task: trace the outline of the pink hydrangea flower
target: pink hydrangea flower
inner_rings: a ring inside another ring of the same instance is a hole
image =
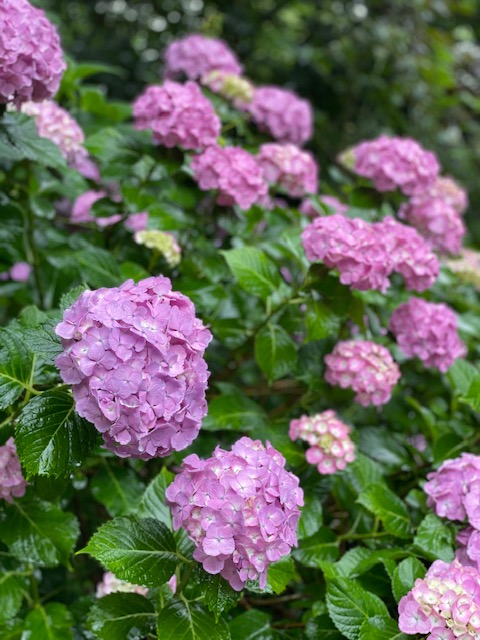
[[[62,53],[59,36],[56,29],[49,21],[42,10],[34,7],[26,0],[3,0],[0,4],[0,104],[12,102],[18,106],[22,103],[30,100],[39,101],[53,97],[57,91],[66,66]]]
[[[423,488],[428,496],[427,505],[435,510],[437,515],[448,519],[461,521],[467,518],[470,525],[476,529],[480,530],[480,456],[466,453],[462,453],[460,457],[444,461],[438,470],[428,474],[426,483]]]
[[[428,302],[422,299],[412,297],[408,302],[400,305],[392,314],[389,325],[390,331],[395,335],[398,345],[405,354],[410,357],[417,357],[423,362],[425,366],[435,368],[444,374],[458,357],[466,356],[466,347],[459,337],[457,329],[457,319],[455,314],[446,304]]]
[[[310,139],[313,133],[313,113],[310,103],[306,100],[302,99],[293,92],[276,86],[264,86],[256,89],[252,101],[247,105],[246,109],[259,129],[267,133],[280,142],[290,142],[297,145],[303,145]]]
[[[165,77],[172,79],[185,76],[189,79],[194,80],[214,70],[219,70],[238,75],[242,73],[242,67],[235,55],[225,42],[219,39],[206,37],[199,34],[192,34],[173,42],[168,46],[165,52]]]
[[[10,437],[4,445],[0,447],[0,498],[5,500],[10,503],[13,503],[13,498],[24,496],[27,484],[23,476],[21,467],[13,437]]]
[[[320,474],[331,474],[346,468],[347,464],[355,460],[355,448],[350,436],[350,427],[339,420],[331,409],[311,417],[305,415],[290,422],[289,436],[292,441],[299,439],[307,442],[310,446],[306,453],[306,458],[309,463],[317,465]]]
[[[100,583],[98,583],[96,589],[96,597],[100,598],[110,594],[119,592],[128,593],[136,593],[145,597],[148,593],[148,588],[130,583],[117,578],[112,572],[105,572]]]
[[[233,445],[231,451],[216,448],[212,457],[203,461],[194,453],[183,460],[182,469],[165,493],[172,512],[174,529],[184,529],[195,544],[194,558],[203,564],[205,571],[212,574],[220,573],[236,591],[240,591],[248,580],[260,580],[260,587],[265,588],[269,564],[288,554],[293,546],[297,545],[296,533],[300,512],[298,507],[303,505],[303,493],[297,477],[285,470],[285,458],[268,443],[266,447],[259,441],[244,436]]]
[[[263,170],[266,181],[277,186],[293,198],[299,198],[309,193],[315,193],[317,189],[318,177],[318,167],[312,155],[292,144],[268,143],[261,145],[258,157],[258,162]]]
[[[130,214],[126,219],[124,223],[125,227],[134,232],[141,232],[146,230],[148,225],[148,221],[149,217],[148,212],[140,212],[138,213]]]
[[[464,213],[468,206],[468,194],[451,176],[439,176],[428,192],[431,197],[439,198],[455,209],[460,214]]]
[[[378,191],[383,192],[400,189],[402,193],[409,196],[418,194],[427,190],[432,187],[439,174],[439,163],[434,153],[426,151],[413,139],[382,135],[376,139],[363,142],[353,148],[355,163],[353,170],[359,175],[371,180]]]
[[[236,204],[243,209],[249,209],[253,204],[260,203],[267,197],[268,187],[261,168],[254,157],[242,148],[236,147],[229,147],[223,148],[212,146],[192,159],[191,167],[199,187],[203,190],[218,190],[217,202],[221,205],[230,206]]]
[[[184,85],[167,80],[162,86],[151,86],[134,102],[133,109],[135,128],[141,130],[152,129],[154,142],[170,148],[177,146],[187,149],[203,149],[211,145],[215,144],[220,133],[221,123],[210,102],[202,93],[198,85],[193,82],[188,82]]]
[[[334,214],[338,214],[343,215],[347,211],[349,207],[334,196],[328,195],[323,195],[319,197],[320,202],[330,208]],[[299,211],[305,215],[314,218],[324,215],[324,211],[316,208],[315,204],[309,199],[304,199],[300,205]]]
[[[378,406],[385,404],[390,400],[393,388],[397,383],[400,377],[400,371],[398,366],[387,349],[381,345],[368,341],[348,340],[337,343],[332,353],[325,357],[326,368],[325,379],[329,384],[343,388],[351,388],[356,394],[354,400],[363,406],[373,405]]]
[[[480,288],[480,252],[467,248],[463,248],[457,259],[448,259],[445,263],[451,271],[457,275],[460,280],[473,285],[478,291]]]
[[[76,224],[81,223],[93,222],[102,227],[110,226],[119,222],[122,218],[122,214],[116,214],[109,216],[101,217],[97,217],[92,214],[92,209],[95,203],[100,200],[109,196],[105,190],[88,190],[77,198],[73,203],[70,217],[72,222]]]
[[[456,540],[459,545],[454,557],[462,564],[466,566],[472,566],[479,570],[480,570],[480,531],[470,526],[458,532]]]
[[[480,637],[480,574],[476,568],[462,565],[458,560],[448,563],[438,560],[431,565],[423,579],[417,579],[411,591],[400,600],[398,608],[399,614],[399,627],[402,632],[408,634],[429,634],[425,640],[461,640]]]
[[[185,296],[172,290],[170,280],[162,276],[146,278],[135,285],[130,279],[119,287],[84,292],[72,306],[64,312],[63,321],[57,325],[56,332],[62,339],[64,352],[55,360],[65,383],[72,384],[77,412],[95,425],[102,435],[107,448],[120,456],[147,459],[166,456],[187,447],[196,437],[207,410],[205,395],[209,373],[203,355],[212,335],[196,317],[193,303]]]
[[[0,281],[5,281],[10,279],[16,282],[27,282],[31,272],[31,267],[28,263],[24,262],[17,262],[7,271],[0,273]]]

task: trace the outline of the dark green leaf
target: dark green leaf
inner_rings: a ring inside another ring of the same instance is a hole
[[[281,282],[280,276],[274,262],[268,258],[264,252],[257,248],[253,247],[243,247],[222,252],[232,273],[235,277],[242,288],[244,288],[247,292],[265,299],[277,290]]]
[[[171,528],[171,515],[170,510],[166,503],[165,492],[168,486],[172,482],[174,475],[164,466],[161,471],[152,481],[146,489],[140,501],[137,511],[138,516],[144,518],[154,518],[165,524],[169,528]]]
[[[402,500],[386,487],[380,484],[373,484],[362,490],[357,501],[381,520],[385,530],[397,537],[404,538],[409,538],[411,531],[411,524],[407,509]]]
[[[423,578],[426,572],[425,566],[416,558],[413,557],[409,557],[400,562],[394,572],[392,580],[392,587],[393,593],[397,602],[412,589],[417,578]]]
[[[311,300],[307,304],[305,318],[307,334],[306,337],[306,342],[323,339],[337,332],[341,323],[341,317],[337,315],[323,302]]]
[[[332,530],[326,527],[323,527],[311,537],[302,539],[299,543],[299,547],[293,551],[293,557],[302,564],[311,567],[319,567],[323,561],[333,562],[338,558],[339,552],[338,546],[336,543],[336,537]]]
[[[72,625],[73,623],[72,616],[65,605],[57,602],[52,602],[42,606],[37,604],[33,610],[28,614],[25,620],[24,637],[30,640],[68,640],[73,639]]]
[[[202,429],[210,431],[224,430],[229,431],[253,431],[264,426],[266,422],[266,416],[265,412],[261,406],[241,393],[223,395],[215,398],[209,402],[208,413],[202,424]]]
[[[408,636],[399,631],[398,623],[389,616],[383,616],[379,615],[365,621],[362,625],[360,632],[359,640],[408,640],[412,636]]]
[[[204,595],[204,601],[208,608],[214,615],[217,622],[221,613],[230,609],[236,604],[240,597],[240,593],[234,590],[224,578],[218,574],[213,575],[201,570],[200,577],[200,583],[202,591]]]
[[[473,380],[479,376],[479,372],[474,365],[462,359],[457,359],[449,369],[447,374],[453,388],[458,395],[463,395],[467,393]]]
[[[111,253],[96,248],[78,251],[74,254],[74,258],[78,263],[81,276],[87,284],[94,288],[118,286],[121,282],[122,277],[117,262]]]
[[[159,612],[157,624],[158,636],[162,640],[230,640],[229,628],[222,618],[217,624],[209,613],[200,604],[184,601],[172,600]]]
[[[280,594],[284,591],[295,575],[295,568],[293,560],[290,556],[287,556],[271,564],[268,568],[268,573],[267,584],[276,594]]]
[[[323,516],[322,503],[318,498],[306,496],[304,506],[301,511],[301,516],[299,522],[297,535],[299,539],[307,538],[317,532],[322,525],[323,521]]]
[[[66,163],[58,147],[52,141],[45,138],[41,138],[38,134],[34,120],[24,114],[18,113],[7,113],[3,115],[2,122],[3,127],[0,133],[0,157],[4,160],[10,160],[16,162],[22,160],[30,160],[51,168],[61,169],[66,167]]]
[[[24,390],[30,386],[34,363],[34,358],[25,345],[21,338],[12,331],[8,329],[4,329],[0,331],[0,409],[5,409],[11,406],[20,396]]]
[[[343,640],[344,636],[336,629],[328,615],[325,614],[311,619],[308,622],[305,631],[306,637],[309,640]]]
[[[135,593],[112,593],[97,600],[91,609],[88,616],[88,626],[95,633],[97,637],[103,640],[141,640],[154,629],[156,616],[153,606],[147,598]]]
[[[255,358],[260,368],[267,377],[270,383],[280,378],[289,373],[294,374],[297,361],[297,353],[295,344],[288,334],[281,326],[270,323],[260,330],[255,339]]]
[[[446,562],[452,562],[454,555],[453,546],[454,542],[454,538],[453,534],[450,530],[438,517],[433,514],[428,514],[422,521],[417,529],[417,533],[414,539],[414,546],[422,552],[426,558],[433,560],[440,559]]]
[[[28,590],[26,576],[26,572],[2,570],[0,573],[0,624],[14,617],[20,609],[24,596],[24,592]]]
[[[270,617],[266,613],[253,609],[241,614],[233,619],[229,624],[231,640],[272,640],[274,636],[270,624]]]
[[[111,516],[116,516],[125,515],[135,512],[140,498],[145,488],[144,485],[132,469],[112,466],[105,461],[105,465],[96,473],[91,482],[91,489],[92,493],[97,500],[104,505]]]

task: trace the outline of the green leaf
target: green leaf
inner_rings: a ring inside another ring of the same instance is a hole
[[[336,543],[336,537],[332,530],[326,527],[322,527],[319,531],[312,536],[302,539],[299,543],[299,547],[293,551],[293,557],[303,565],[311,567],[319,567],[323,561],[333,562],[338,558],[339,554],[338,546]]]
[[[367,489],[372,483],[381,484],[383,480],[383,472],[381,466],[370,458],[357,452],[355,461],[347,466],[343,474],[344,479],[348,481],[359,495],[363,489]]]
[[[78,521],[72,513],[65,513],[52,504],[39,499],[35,497],[31,498],[26,497],[20,500],[16,500],[12,505],[6,505],[6,517],[0,528],[0,537],[9,547],[11,553],[22,562],[30,562],[43,566],[54,566],[60,563],[67,565],[79,533]]]
[[[45,138],[41,138],[38,134],[34,119],[17,112],[5,113],[0,122],[2,126],[0,130],[0,157],[4,160],[10,160],[16,162],[22,160],[30,160],[46,166],[58,169],[66,168],[66,162],[57,146],[51,141]]]
[[[90,290],[84,285],[80,285],[70,290],[63,294],[60,300],[60,310],[64,311],[72,306],[78,299],[83,292]]]
[[[273,632],[270,625],[270,616],[263,612],[252,609],[235,617],[229,624],[231,640],[273,640]]]
[[[306,327],[306,342],[323,339],[337,332],[341,323],[341,317],[337,315],[331,310],[329,306],[322,302],[314,300],[308,300],[305,317]]]
[[[137,512],[138,517],[147,518],[154,518],[159,521],[164,523],[171,530],[171,513],[169,508],[166,503],[165,492],[168,486],[172,482],[174,475],[164,466],[161,471],[152,481],[148,486],[140,500]]]
[[[140,519],[130,516],[122,516],[103,524],[92,537],[81,553],[88,553],[119,578],[133,583],[151,587],[156,587],[168,581],[174,572],[179,560],[175,540],[172,534],[164,524],[151,518]]]
[[[242,288],[246,290],[247,292],[265,299],[276,291],[279,287],[281,283],[281,278],[275,264],[264,252],[257,248],[253,247],[243,247],[243,248],[221,251],[232,273],[235,277]]]
[[[22,330],[21,335],[23,341],[30,351],[37,356],[41,356],[48,360],[52,365],[54,360],[63,350],[59,337],[54,332],[54,328],[58,322],[58,319],[50,319],[34,327]]]
[[[479,372],[474,365],[463,359],[457,359],[449,369],[447,375],[453,388],[458,395],[463,395],[467,393],[474,379],[479,376]]]
[[[128,468],[110,466],[106,460],[104,466],[96,473],[91,482],[91,490],[94,497],[107,508],[108,513],[112,516],[126,515],[136,511],[140,498],[145,488],[143,484],[133,470]]]
[[[438,517],[433,514],[428,514],[422,521],[419,526],[413,542],[414,546],[423,553],[424,557],[433,560],[440,559],[446,562],[451,562],[454,557],[453,544],[454,546],[454,538],[453,534],[450,530]]]
[[[301,511],[301,516],[299,521],[297,534],[299,539],[302,539],[311,536],[317,532],[323,523],[323,510],[321,501],[316,497],[305,496],[305,504]]]
[[[82,277],[88,285],[94,288],[109,287],[114,287],[120,284],[122,278],[118,264],[113,255],[107,251],[102,250],[98,248],[91,248],[75,252],[74,257],[79,267],[80,273]]]
[[[156,616],[153,605],[147,598],[135,593],[112,593],[97,600],[90,610],[87,622],[88,626],[95,634],[99,638],[103,640],[141,640],[154,629]]]
[[[200,569],[200,584],[204,597],[204,601],[208,608],[214,615],[217,623],[221,613],[232,608],[238,601],[240,597],[240,593],[234,590],[224,578],[218,574],[212,575]]]
[[[409,557],[400,562],[394,572],[392,580],[392,591],[397,602],[412,589],[417,578],[423,578],[426,572],[425,566],[415,557]]]
[[[379,615],[365,621],[360,630],[359,640],[408,640],[412,636],[408,636],[399,631],[398,623],[389,616],[383,616]]]
[[[277,594],[281,594],[290,582],[295,576],[295,566],[293,560],[290,556],[287,556],[273,563],[268,567],[267,582],[268,586]]]
[[[295,371],[297,360],[297,353],[295,344],[288,334],[281,326],[270,323],[259,331],[255,339],[255,358],[260,368],[267,377],[270,383],[282,377],[287,374]]]
[[[28,589],[26,577],[26,572],[2,570],[0,574],[0,624],[14,617],[20,609],[25,593]]]
[[[217,624],[209,613],[199,604],[186,601],[182,601],[174,599],[167,604],[159,613],[157,623],[157,627],[158,637],[162,640],[230,640],[230,636],[229,629],[225,621],[221,618]]]
[[[81,463],[94,447],[97,439],[97,433],[93,426],[78,416],[75,410],[74,402],[70,392],[61,388],[55,388],[48,391],[32,399],[24,408],[20,415],[16,430],[16,443],[19,456],[23,466],[29,476],[35,475],[62,476],[66,475],[76,466]]]
[[[311,619],[308,622],[305,631],[306,638],[309,640],[344,640],[344,636],[336,629],[328,615],[324,614]]]
[[[343,579],[339,579],[334,581],[329,581],[327,585],[327,594],[326,601],[329,614],[336,627],[343,633],[348,640],[357,640],[360,634],[360,630],[364,621],[374,616],[388,616],[387,608],[380,598],[364,589],[355,581]]]
[[[370,511],[381,520],[386,531],[399,538],[409,538],[411,533],[411,524],[407,509],[402,500],[386,487],[380,484],[372,484],[361,492],[357,500],[360,504]]]
[[[30,386],[31,382],[32,371],[34,364],[34,358],[25,345],[21,338],[12,331],[8,329],[0,330],[0,410],[8,408],[20,397],[24,390]]]
[[[24,626],[24,620],[17,618],[10,620],[3,624],[0,623],[0,637],[4,640],[21,640],[23,632]]]
[[[240,392],[239,393],[222,395],[215,398],[209,402],[208,409],[208,414],[202,424],[202,430],[213,431],[223,430],[230,431],[253,431],[266,425],[266,414],[263,408],[255,402]]]
[[[44,606],[37,604],[33,610],[26,617],[23,637],[28,638],[28,640],[68,640],[73,639],[73,633],[72,629],[73,621],[72,616],[64,604],[54,602],[49,603]]]
[[[475,411],[480,411],[480,375],[477,375],[472,381],[466,393],[461,396],[461,400],[467,404]]]

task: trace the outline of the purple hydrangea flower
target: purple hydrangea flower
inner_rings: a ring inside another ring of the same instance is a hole
[[[334,196],[328,195],[321,195],[319,198],[320,202],[330,208],[333,214],[338,214],[343,215],[347,211],[349,207]],[[313,202],[309,199],[304,199],[299,207],[299,211],[308,217],[315,218],[324,215],[324,211],[317,208]]]
[[[21,467],[13,437],[10,437],[4,445],[0,447],[0,498],[12,503],[14,498],[24,496],[27,484],[23,476]]]
[[[480,571],[480,531],[470,526],[469,526],[459,531],[456,537],[456,541],[460,547],[456,550],[455,557],[461,564],[467,566],[472,566]]]
[[[112,572],[105,572],[100,583],[98,583],[96,589],[96,597],[100,598],[110,594],[119,592],[128,593],[136,593],[145,596],[148,594],[148,588],[130,583],[117,578]]]
[[[261,145],[258,157],[258,162],[263,170],[266,181],[277,186],[290,196],[294,198],[299,198],[309,193],[315,193],[317,189],[318,177],[318,167],[312,155],[292,144],[285,144],[269,143]]]
[[[428,192],[431,197],[439,198],[455,209],[460,214],[464,213],[468,206],[468,194],[451,176],[439,176]]]
[[[242,73],[242,67],[235,55],[225,42],[219,39],[206,37],[200,34],[192,34],[173,42],[168,46],[165,52],[165,78],[174,79],[185,75],[188,79],[195,80],[212,71],[219,70],[238,75]]]

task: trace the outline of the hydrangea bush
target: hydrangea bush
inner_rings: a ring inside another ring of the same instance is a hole
[[[339,152],[335,167],[319,152],[311,103],[289,86],[262,86],[260,78],[244,76],[241,61],[225,42],[194,33],[169,43],[156,79],[129,105],[104,94],[89,78],[99,67],[65,62],[55,26],[26,0],[0,2],[0,314],[0,638],[8,640],[80,639],[289,640],[402,640],[415,634],[435,640],[476,638],[480,632],[480,566],[479,321],[480,255],[470,241],[462,176],[444,177],[434,147],[390,131]]]

